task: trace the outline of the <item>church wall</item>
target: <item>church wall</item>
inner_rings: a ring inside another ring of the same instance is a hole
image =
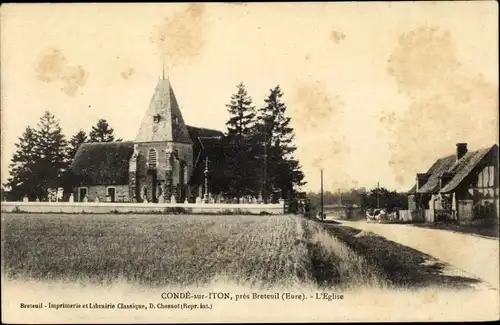
[[[115,202],[130,202],[129,195],[129,189],[128,185],[81,185],[75,188],[73,192],[75,202],[79,201],[78,194],[79,188],[83,187],[87,187],[87,198],[88,202],[94,202],[98,196],[100,202],[108,202],[106,197],[107,193],[107,187],[115,187]]]
[[[139,197],[141,202],[145,187],[146,189],[146,195],[148,202],[153,201],[153,182],[156,182],[157,186],[155,190],[155,198],[158,199],[160,192],[160,183],[167,184],[167,173],[171,169],[172,181],[172,185],[175,186],[182,180],[185,184],[189,179],[193,166],[193,149],[191,144],[176,143],[168,142],[153,142],[149,143],[137,143],[137,148],[139,152],[139,158],[137,164],[137,173],[130,172],[129,176],[135,177],[133,180],[134,185],[139,187]],[[186,180],[181,170],[180,161],[176,161],[176,159],[172,159],[172,166],[167,157],[167,151],[177,150],[179,159],[187,164],[188,168],[188,179]],[[149,170],[149,149],[156,149],[157,157],[156,174]],[[132,188],[128,188],[129,196],[134,192]],[[169,196],[164,199],[169,199]]]

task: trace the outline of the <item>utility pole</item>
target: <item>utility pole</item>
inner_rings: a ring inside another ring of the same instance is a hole
[[[324,218],[324,212],[323,195],[323,169],[321,169],[321,182],[320,199],[320,206],[321,220],[325,219]]]
[[[264,121],[264,163],[263,188],[263,194],[264,204],[267,204],[267,129],[266,124],[267,126],[267,121],[265,118]]]

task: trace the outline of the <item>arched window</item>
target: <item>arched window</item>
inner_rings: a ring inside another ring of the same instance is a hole
[[[150,149],[148,153],[148,166],[151,168],[155,168],[157,165],[157,153],[155,149]]]

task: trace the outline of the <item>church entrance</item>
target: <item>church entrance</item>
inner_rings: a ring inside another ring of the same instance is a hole
[[[157,192],[157,176],[156,171],[153,172],[151,176],[152,192],[152,202],[157,203],[158,203]]]

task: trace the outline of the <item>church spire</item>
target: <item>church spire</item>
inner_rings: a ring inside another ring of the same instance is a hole
[[[142,122],[138,133],[135,142],[174,142],[191,144],[192,142],[186,127],[174,92],[168,78],[164,79],[159,79]]]

